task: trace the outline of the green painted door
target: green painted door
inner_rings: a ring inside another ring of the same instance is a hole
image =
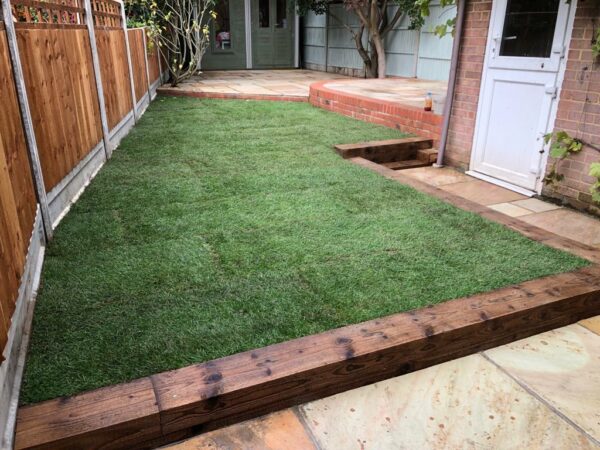
[[[294,56],[294,26],[295,22],[293,0],[252,0],[252,45],[253,67],[261,69],[270,68],[293,68]]]
[[[211,22],[210,30],[211,36],[209,48],[207,50],[202,61],[202,70],[241,69],[246,69],[245,9],[244,0],[217,0],[214,8],[217,15],[216,19]]]

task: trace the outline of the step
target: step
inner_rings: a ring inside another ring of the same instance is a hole
[[[429,149],[433,146],[433,140],[419,137],[411,137],[400,139],[374,141],[352,144],[340,144],[334,146],[336,152],[346,159],[356,157],[361,157],[377,163],[383,163],[407,160],[417,159],[417,151]]]
[[[431,149],[426,149],[418,150],[416,155],[418,159],[429,164],[435,163],[437,160],[438,154],[438,150],[435,148],[429,148]]]
[[[425,167],[431,165],[431,163],[418,159],[414,160],[407,160],[384,163],[380,164],[394,170],[399,170],[412,168]]]

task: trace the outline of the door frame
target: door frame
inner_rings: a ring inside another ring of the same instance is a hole
[[[246,52],[246,67],[248,70],[253,69],[252,36],[252,32],[251,23],[252,17],[251,4],[252,0],[244,0],[245,26]],[[299,63],[300,23],[300,17],[294,7],[294,20],[293,43],[294,47],[293,64],[293,68],[299,68]]]
[[[549,150],[549,143],[546,147],[546,151],[542,155],[540,163],[540,175],[538,179],[534,190],[530,190],[476,171],[472,169],[475,165],[475,150],[478,127],[485,126],[485,120],[483,120],[483,110],[485,106],[482,101],[487,79],[489,62],[494,44],[493,27],[498,19],[497,15],[506,13],[498,10],[498,1],[494,0],[492,4],[492,9],[488,29],[478,101],[475,124],[471,148],[469,169],[466,173],[474,177],[529,196],[540,194],[543,186],[543,176],[546,172]],[[551,106],[548,124],[548,129],[553,130],[556,118],[569,52],[576,10],[577,10],[577,0],[571,0],[564,36],[565,41],[564,48],[564,57],[560,59],[556,81],[557,94]]]
[[[245,28],[246,50],[246,68],[251,70],[253,66],[252,61],[253,56],[252,51],[252,41],[251,18],[251,0],[244,0],[245,14]]]

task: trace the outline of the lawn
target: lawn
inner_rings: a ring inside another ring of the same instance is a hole
[[[587,265],[586,261],[542,245],[501,226],[427,196],[341,159],[331,149],[332,144],[400,137],[400,132],[357,121],[299,103],[207,100],[165,98],[156,100],[60,225],[53,242],[48,246],[21,399],[29,403],[116,383],[357,322],[412,309]]]

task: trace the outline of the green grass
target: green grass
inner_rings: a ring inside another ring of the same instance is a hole
[[[550,274],[577,269],[587,262],[541,245],[503,227],[429,197],[339,158],[331,149],[332,144],[400,137],[399,132],[345,118],[304,104],[164,98],[156,100],[58,228],[47,252],[21,400],[29,403],[112,384],[361,321],[429,305]]]

